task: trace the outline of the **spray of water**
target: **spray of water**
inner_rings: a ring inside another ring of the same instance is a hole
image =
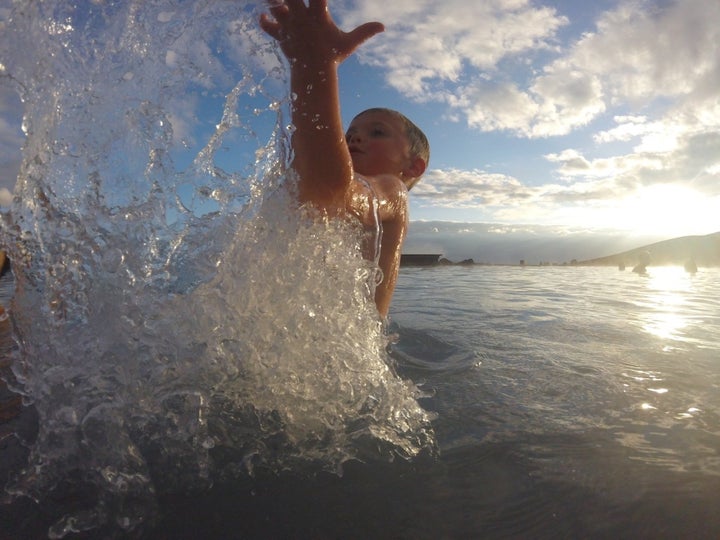
[[[12,311],[18,347],[12,364],[18,390],[37,411],[40,426],[27,466],[6,487],[10,496],[29,496],[41,503],[54,490],[94,494],[59,518],[49,532],[52,538],[109,524],[128,532],[152,518],[157,492],[206,488],[218,480],[251,473],[254,467],[339,470],[346,460],[411,457],[433,445],[428,416],[416,403],[417,388],[393,374],[385,359],[383,329],[371,299],[377,268],[360,256],[367,232],[350,222],[312,219],[292,205],[292,184],[288,174],[287,83],[275,50],[257,29],[258,6],[248,2],[137,1],[131,2],[16,2],[0,8],[0,78],[20,95],[24,108],[23,162],[11,210],[4,215],[0,234],[13,262],[17,285]]]

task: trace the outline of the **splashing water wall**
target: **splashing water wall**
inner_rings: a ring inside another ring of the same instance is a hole
[[[412,456],[433,444],[427,415],[416,403],[417,388],[396,377],[386,362],[382,327],[370,296],[376,268],[360,256],[361,233],[351,223],[311,221],[292,208],[285,168],[288,160],[287,95],[285,72],[271,43],[257,30],[257,15],[264,6],[243,2],[164,2],[15,2],[0,7],[0,79],[21,95],[26,139],[13,206],[2,219],[2,242],[15,266],[16,292],[11,309],[18,344],[12,366],[18,389],[39,414],[39,434],[32,442],[28,466],[7,485],[8,493],[40,501],[59,488],[95,494],[93,501],[60,517],[49,533],[54,537],[111,523],[128,532],[151,518],[157,492],[206,488],[215,481],[253,472],[253,467],[338,470],[346,460]]]

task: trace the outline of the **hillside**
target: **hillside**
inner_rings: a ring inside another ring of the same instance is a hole
[[[650,266],[673,265],[683,265],[687,262],[693,260],[700,267],[720,266],[720,231],[709,235],[699,236],[686,236],[658,242],[616,254],[577,262],[578,265],[611,266],[627,265],[631,267],[639,262],[643,253],[650,253]]]

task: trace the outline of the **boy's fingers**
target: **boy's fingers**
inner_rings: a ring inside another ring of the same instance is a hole
[[[280,26],[277,22],[273,21],[265,14],[261,14],[259,22],[262,30],[275,39],[279,41],[280,33]]]
[[[308,8],[311,15],[318,16],[328,11],[327,4],[327,0],[309,0],[309,4]]]
[[[261,13],[259,19],[260,24],[263,28],[267,27],[276,26],[279,24],[277,22],[271,19],[270,18],[267,13]]]
[[[289,14],[289,10],[288,6],[282,3],[269,7],[270,12],[277,21],[281,22],[282,20],[286,20]]]
[[[307,9],[305,5],[304,0],[285,0],[284,2],[287,7],[288,7],[290,11],[295,11]]]

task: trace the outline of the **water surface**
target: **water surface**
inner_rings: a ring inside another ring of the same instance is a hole
[[[403,269],[391,316],[397,333],[394,356],[400,375],[411,378],[426,393],[419,403],[433,414],[439,455],[384,463],[347,462],[343,476],[289,470],[278,474],[260,470],[254,477],[241,477],[193,497],[178,494],[161,497],[161,521],[148,538],[192,538],[206,533],[218,537],[469,538],[578,538],[715,538],[720,530],[715,504],[720,487],[719,323],[717,269],[703,269],[691,276],[679,268],[656,268],[647,277],[608,268],[440,267],[427,269]]]
[[[15,200],[0,221],[0,240],[11,256],[15,278],[9,320],[2,325],[2,377],[24,404],[4,416],[1,431],[2,531],[12,537],[289,538],[717,537],[720,527],[712,502],[718,494],[718,329],[718,270],[652,269],[648,276],[591,268],[451,267],[403,269],[392,310],[392,346],[371,300],[376,268],[360,256],[365,234],[351,223],[312,219],[292,205],[286,67],[257,25],[260,3],[165,1],[116,3],[18,2],[0,10],[0,82],[22,99],[25,141]]]

